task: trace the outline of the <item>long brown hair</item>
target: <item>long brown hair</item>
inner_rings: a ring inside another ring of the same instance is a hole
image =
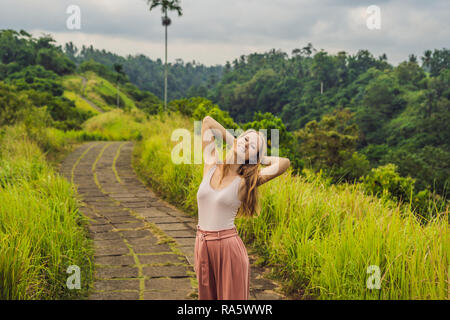
[[[266,148],[267,150],[265,135],[253,129],[248,129],[240,134],[236,139],[250,132],[256,132],[261,138],[262,144],[258,150],[257,157],[257,163],[255,164],[247,163],[241,164],[238,170],[238,174],[245,180],[246,189],[246,193],[241,205],[237,213],[237,216],[251,217],[260,213],[259,192],[257,186],[262,156],[266,155]],[[218,164],[220,171],[220,184],[225,176],[230,172],[230,164],[225,162]]]

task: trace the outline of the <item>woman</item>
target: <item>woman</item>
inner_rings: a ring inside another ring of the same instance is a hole
[[[197,236],[195,241],[194,268],[197,276],[199,293],[199,299],[238,300],[249,300],[250,266],[246,248],[238,234],[234,224],[234,220],[237,214],[250,217],[259,212],[257,187],[282,174],[290,165],[289,159],[265,156],[266,146],[264,135],[252,129],[247,130],[236,138],[214,119],[208,115],[203,119],[201,132],[202,140],[202,148],[205,159],[203,171],[203,179],[197,192],[198,214]],[[226,155],[225,163],[219,160],[219,154],[215,144],[215,133],[229,142],[233,141],[233,145]],[[260,164],[270,165],[260,170]]]

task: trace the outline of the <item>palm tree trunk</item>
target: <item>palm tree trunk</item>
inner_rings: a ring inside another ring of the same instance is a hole
[[[117,93],[117,108],[119,108],[119,85],[117,81],[117,91],[116,89]]]
[[[167,23],[165,26],[165,83],[164,102],[164,111],[168,110],[167,109]],[[167,19],[167,12],[166,10],[165,15],[166,21]]]

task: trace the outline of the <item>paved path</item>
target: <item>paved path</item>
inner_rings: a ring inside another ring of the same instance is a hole
[[[138,179],[131,166],[133,142],[92,142],[83,144],[64,160],[61,170],[65,177],[76,184],[84,205],[80,211],[91,219],[89,230],[94,243],[95,252],[94,256],[95,270],[94,286],[89,299],[198,299],[196,276],[193,267],[195,235],[197,219],[189,216],[161,199]],[[253,264],[256,257],[249,252],[251,264],[251,299],[287,299],[273,291],[278,286],[270,280],[263,278],[264,269]]]

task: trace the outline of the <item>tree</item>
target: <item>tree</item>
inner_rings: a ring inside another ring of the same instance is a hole
[[[336,110],[331,114],[324,115],[320,122],[314,120],[307,123],[305,127],[293,133],[298,139],[298,150],[300,155],[304,158],[310,161],[313,168],[320,169],[335,169],[341,167],[345,161],[351,158],[356,149],[356,143],[359,137],[359,130],[357,125],[352,121],[353,115],[347,108]]]
[[[443,71],[447,69],[450,69],[450,50],[443,48],[442,50],[434,49],[434,51],[429,62],[431,76],[433,76],[437,77]]]
[[[418,65],[416,60],[410,61],[406,62],[406,61],[402,62],[396,67],[394,69],[394,73],[397,78],[400,85],[403,86],[408,86],[412,90],[416,90],[420,88],[422,79],[424,79],[426,75],[422,68]]]
[[[422,63],[422,68],[428,72],[430,71],[430,64],[432,52],[431,50],[426,50],[423,57],[421,57]]]
[[[392,119],[394,119],[405,107],[407,102],[402,95],[402,88],[399,84],[394,72],[376,72],[375,68],[368,71],[376,75],[367,85],[362,92],[362,99],[359,101],[360,105],[357,110],[356,119],[360,128],[364,134],[363,145],[372,144],[378,144],[385,143],[387,138],[387,133],[383,126]]]
[[[317,51],[310,42],[309,44],[308,42],[307,46],[303,47],[300,51],[301,54],[305,54],[304,55],[309,57],[312,53]]]
[[[52,48],[42,48],[37,52],[36,63],[45,67],[46,69],[51,70],[60,75],[68,74],[73,72],[76,67],[74,63],[61,52]]]
[[[313,62],[311,68],[312,75],[319,81],[321,86],[320,89],[321,94],[323,94],[323,87],[324,83],[327,88],[333,87],[337,81],[336,69],[335,66],[334,61],[332,57],[328,56],[327,52],[323,51],[323,50],[314,55]]]
[[[117,79],[116,83],[117,93],[117,108],[119,108],[119,82],[121,77],[125,76],[123,71],[123,67],[121,64],[115,63],[114,66],[114,68],[117,73]]]
[[[161,10],[164,15],[162,18],[162,24],[165,28],[165,76],[164,99],[164,108],[166,111],[167,105],[167,27],[171,24],[171,20],[167,15],[167,11],[176,11],[180,17],[182,14],[182,9],[179,5],[179,0],[146,0],[148,5],[150,5],[150,11],[159,6],[161,6]]]
[[[71,42],[65,44],[65,49],[64,51],[69,58],[73,61],[75,61],[76,58],[75,58],[78,52],[78,48]]]

